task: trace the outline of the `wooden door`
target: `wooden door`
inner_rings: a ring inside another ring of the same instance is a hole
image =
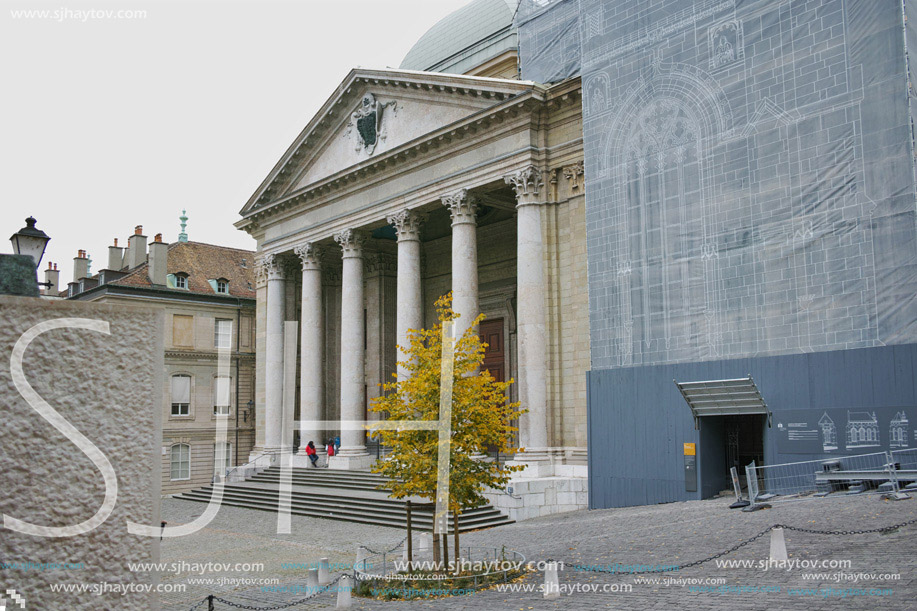
[[[484,321],[480,324],[480,334],[481,340],[487,344],[484,355],[483,368],[489,371],[492,376],[499,382],[505,381],[505,359],[504,328],[504,322],[502,318],[498,318]]]

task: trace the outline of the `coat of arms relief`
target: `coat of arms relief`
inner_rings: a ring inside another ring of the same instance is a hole
[[[354,150],[372,155],[378,143],[385,140],[388,115],[395,115],[397,111],[397,101],[379,102],[372,93],[366,93],[362,98],[360,105],[351,115],[349,126],[343,135],[354,140]]]

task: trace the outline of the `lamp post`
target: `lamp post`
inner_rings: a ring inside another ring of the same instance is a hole
[[[35,227],[36,219],[30,216],[26,220],[26,226],[11,236],[10,240],[16,255],[28,255],[32,257],[35,262],[35,268],[37,269],[42,259],[48,242],[50,238],[45,232]]]
[[[51,283],[37,283],[37,269],[43,257],[47,244],[50,239],[48,235],[35,227],[36,220],[30,216],[26,221],[26,226],[11,236],[10,240],[15,254],[10,255],[0,254],[0,294],[36,297],[40,296],[38,289],[39,285],[50,288]]]

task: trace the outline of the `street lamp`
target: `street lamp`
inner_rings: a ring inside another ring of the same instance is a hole
[[[30,255],[34,261],[36,269],[38,268],[50,237],[43,231],[35,227],[36,219],[30,216],[26,221],[26,226],[11,236],[10,240],[16,255]]]

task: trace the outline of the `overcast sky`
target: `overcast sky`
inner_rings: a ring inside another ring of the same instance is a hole
[[[0,253],[13,251],[6,238],[24,226],[25,217],[32,214],[52,239],[41,265],[58,262],[62,286],[71,278],[72,260],[79,248],[90,252],[93,272],[106,266],[107,248],[117,236],[122,246],[137,224],[150,239],[158,232],[169,242],[177,240],[181,210],[188,209],[190,240],[254,249],[255,241],[233,227],[240,209],[293,140],[352,67],[397,67],[414,42],[435,22],[470,0],[155,0],[19,2],[0,0],[0,123],[0,234]],[[105,11],[145,11],[111,18]],[[52,11],[44,16],[22,14],[21,9]]]

